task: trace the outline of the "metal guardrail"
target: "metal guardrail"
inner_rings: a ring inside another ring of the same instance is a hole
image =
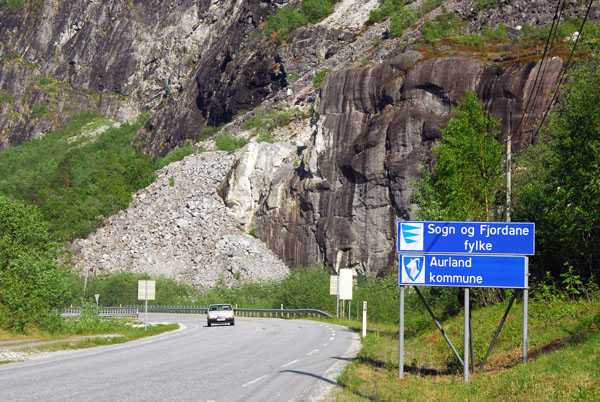
[[[237,308],[239,309],[234,309],[237,315],[245,315],[247,314],[251,316],[262,316],[267,317],[267,313],[269,317],[275,316],[275,317],[279,316],[283,317],[287,315],[288,319],[291,315],[296,316],[319,316],[331,319],[333,317],[329,314],[320,310],[312,309],[241,309]]]
[[[235,308],[234,310],[236,315],[241,316],[272,317],[292,317],[302,316],[306,317],[311,316],[319,316],[331,319],[332,315],[317,309],[251,309]],[[140,311],[144,312],[146,307],[140,306],[126,306],[122,307],[99,307],[99,316],[104,317],[112,316],[119,317],[129,317],[138,318]],[[173,313],[196,314],[206,314],[208,306],[166,306],[154,305],[148,307],[148,312],[155,313]],[[78,316],[81,311],[81,307],[68,307],[60,316]]]
[[[194,306],[196,305],[188,306],[174,306],[152,305],[148,305],[148,312],[157,313],[173,313],[204,314],[207,312],[208,306]],[[145,311],[145,306],[135,306],[141,311]]]
[[[139,318],[139,313],[138,308],[134,306],[129,306],[125,307],[99,307],[98,312],[99,317],[120,317]],[[72,317],[79,316],[81,312],[81,307],[67,307],[61,315],[63,317]]]

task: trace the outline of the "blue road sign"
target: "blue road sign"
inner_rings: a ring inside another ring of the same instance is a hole
[[[535,255],[535,223],[495,222],[448,222],[426,221],[399,221],[397,242],[398,252],[407,253],[441,253],[474,254],[519,255]]]
[[[508,288],[528,288],[528,257],[522,256],[457,255],[444,254],[400,254],[400,265],[399,285],[426,286],[473,287]]]

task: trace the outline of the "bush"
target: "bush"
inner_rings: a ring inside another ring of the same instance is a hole
[[[11,95],[7,92],[4,92],[0,94],[0,103],[7,103],[12,104],[14,101]]]
[[[410,26],[415,22],[417,18],[415,14],[409,10],[405,10],[403,9],[390,17],[390,35],[393,37],[401,37],[405,29]]]
[[[22,1],[23,0],[0,0],[0,8],[6,8],[11,10],[15,10],[19,9],[23,6]]]
[[[48,113],[48,107],[46,103],[39,103],[41,104],[37,104],[32,107],[32,113],[39,116],[43,115],[47,113]]]
[[[528,149],[521,153],[515,176],[515,219],[536,222],[536,256],[531,259],[530,272],[540,277],[549,270],[556,281],[562,282],[564,288],[572,292],[574,283],[564,280],[577,277],[585,282],[592,280],[598,281],[598,262],[600,258],[600,169],[600,93],[596,85],[600,80],[600,62],[596,59],[589,59],[581,63],[571,75],[561,94],[562,100],[549,117],[550,123],[547,130],[540,138],[540,145]]]
[[[369,22],[373,23],[382,21],[391,16],[403,10],[405,3],[408,3],[404,0],[381,0],[379,8],[370,11],[369,16]]]
[[[286,6],[278,11],[277,13],[268,17],[266,30],[265,31],[267,35],[277,34],[278,39],[282,40],[286,40],[294,30],[309,23],[308,18],[298,9],[294,9],[288,6]]]
[[[329,295],[329,274],[324,267],[320,266],[312,268],[298,268],[293,270],[280,284],[280,303],[283,303],[284,307],[292,309],[311,308],[327,311],[335,311],[336,300],[334,296]]]
[[[264,109],[259,108],[254,111],[251,119],[244,122],[242,127],[247,130],[256,129],[258,133],[257,142],[266,142],[273,143],[274,139],[272,133],[273,130],[279,127],[285,126],[291,122],[295,113],[299,113],[298,108],[288,109],[286,110],[279,106],[266,113]]]
[[[234,136],[228,133],[223,133],[216,139],[215,143],[218,150],[230,152],[234,152],[246,145],[248,142],[248,140],[244,138]]]
[[[451,37],[458,37],[460,34],[460,26],[462,22],[456,13],[447,13],[439,16],[434,20],[427,21],[423,24],[422,31],[422,36],[425,41],[432,42]]]
[[[272,144],[276,141],[275,140],[272,134],[272,133],[265,129],[260,129],[258,135],[258,137],[256,141],[258,143],[264,142]]]
[[[68,290],[67,281],[67,274],[55,261],[57,254],[57,244],[53,242],[37,208],[29,207],[0,195],[0,327],[21,332],[33,327],[49,328],[55,324],[58,317],[54,311],[63,305]]]
[[[325,69],[317,73],[313,79],[313,84],[315,88],[316,89],[320,89],[327,73],[331,71],[330,69]]]
[[[476,11],[489,10],[497,8],[500,6],[499,1],[500,0],[477,0],[473,8],[475,12]]]
[[[412,10],[404,6],[413,3],[413,1],[407,0],[382,0],[379,8],[371,11],[369,15],[369,23],[380,22],[390,17],[390,35],[393,37],[400,37],[406,28],[410,27],[414,22],[441,4],[444,0],[425,0],[421,1],[420,6]]]
[[[330,14],[333,6],[338,0],[302,0],[300,7],[286,6],[280,9],[275,14],[268,16],[267,27],[265,31],[267,35],[277,34],[278,39],[283,40],[287,40],[292,32],[299,27],[307,25],[310,23],[316,23]]]
[[[305,15],[310,23],[315,23],[328,16],[331,12],[333,4],[337,2],[337,0],[303,0],[301,9],[303,14]]]
[[[148,274],[136,274],[129,272],[119,272],[100,276],[89,281],[84,299],[90,301],[94,300],[94,295],[99,293],[99,304],[103,306],[135,305],[141,302],[137,298],[138,281],[152,279]],[[152,301],[148,301],[149,305],[180,305],[193,303],[197,292],[193,286],[177,282],[171,279],[163,277],[155,278],[156,282],[156,300]]]

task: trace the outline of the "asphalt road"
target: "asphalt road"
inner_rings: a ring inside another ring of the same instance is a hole
[[[230,325],[206,327],[206,315],[148,314],[148,322],[180,323],[180,330],[123,344],[98,347],[33,361],[0,365],[0,401],[41,402],[62,401],[228,401],[306,401],[319,400],[330,392],[341,369],[358,351],[359,343],[357,334],[344,327],[312,321],[237,317],[235,327]]]

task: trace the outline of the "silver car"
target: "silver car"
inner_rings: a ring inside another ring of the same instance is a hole
[[[228,323],[233,326],[235,323],[235,319],[234,310],[231,304],[213,304],[208,307],[207,314],[207,326],[210,327],[213,323],[224,324]]]

